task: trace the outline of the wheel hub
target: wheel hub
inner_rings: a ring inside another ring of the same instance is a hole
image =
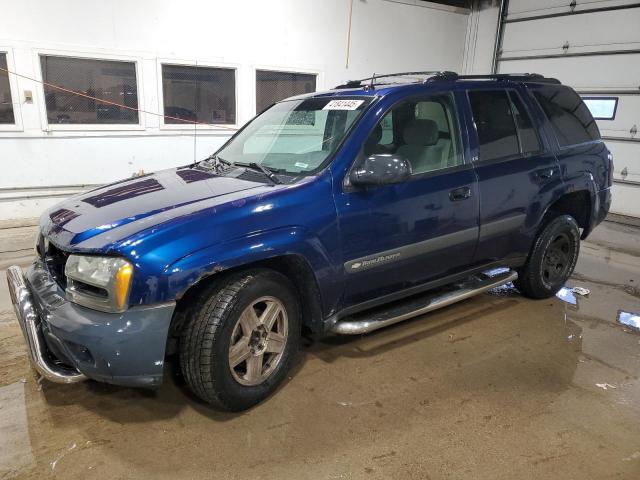
[[[544,255],[543,280],[552,284],[564,280],[566,272],[570,265],[570,244],[569,239],[565,234],[561,234],[554,239],[547,248]]]
[[[256,329],[252,331],[249,341],[249,347],[253,355],[258,355],[262,354],[266,350],[268,333],[263,325],[259,325]]]

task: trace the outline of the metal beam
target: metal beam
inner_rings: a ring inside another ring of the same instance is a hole
[[[544,59],[571,58],[569,57],[583,57],[596,56],[617,55],[640,54],[640,49],[628,49],[626,50],[613,50],[605,51],[583,52],[552,54],[546,54],[523,56],[500,57],[497,61],[514,61],[521,60]]]
[[[505,21],[508,10],[508,0],[501,0],[498,14],[498,18],[496,36],[494,47],[492,62],[491,73],[496,74],[498,70],[502,47],[504,30]]]
[[[613,179],[613,183],[616,184],[622,184],[629,185],[640,186],[640,182],[638,181],[629,180],[619,179]]]
[[[627,137],[607,136],[600,137],[604,140],[612,141],[633,142],[640,142],[640,137],[635,138],[631,137]]]
[[[629,88],[623,88],[607,90],[603,89],[576,89],[576,92],[581,95],[640,95],[640,87],[635,89]]]
[[[512,23],[545,19],[576,15],[583,14],[603,12],[636,8],[640,8],[640,3],[636,3],[632,4],[612,6],[608,7],[601,7],[581,10],[556,13],[539,15],[540,16],[532,16],[510,19],[506,18],[505,23]]]

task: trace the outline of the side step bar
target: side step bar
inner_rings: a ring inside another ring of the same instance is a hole
[[[425,294],[419,297],[414,297],[401,303],[395,302],[393,307],[383,307],[338,321],[332,329],[332,333],[347,335],[365,334],[385,327],[444,307],[477,295],[518,279],[518,274],[514,271],[504,268],[481,273],[461,282],[453,284],[445,291],[440,291]]]

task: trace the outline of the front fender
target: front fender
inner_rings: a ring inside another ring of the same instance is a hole
[[[189,288],[203,279],[226,270],[243,266],[285,255],[297,255],[304,258],[313,272],[321,295],[323,311],[331,313],[339,299],[342,282],[342,270],[334,266],[326,249],[320,240],[303,227],[297,226],[290,226],[253,234],[210,246],[192,253],[167,266],[164,271],[167,290],[164,297],[178,300]]]

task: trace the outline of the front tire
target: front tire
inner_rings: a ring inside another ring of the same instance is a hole
[[[527,297],[537,299],[548,298],[554,296],[572,274],[577,261],[580,245],[580,231],[575,219],[569,215],[561,215],[547,222],[539,233],[535,240],[534,245],[524,266],[518,271],[519,277],[515,284],[518,289]]]
[[[223,285],[214,286],[203,293],[201,303],[194,310],[193,317],[187,320],[180,342],[180,363],[182,372],[188,386],[195,395],[214,406],[225,410],[236,411],[247,409],[268,397],[284,379],[298,350],[300,338],[300,309],[293,285],[286,277],[274,271],[263,269],[235,274],[226,280]]]

